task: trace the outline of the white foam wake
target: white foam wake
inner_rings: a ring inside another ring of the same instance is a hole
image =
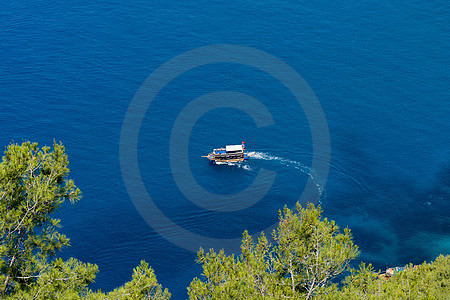
[[[241,168],[248,171],[252,171],[253,170],[248,164],[241,162],[215,162],[215,164],[220,165],[237,166],[235,167]]]
[[[276,161],[283,165],[288,167],[292,167],[301,171],[309,176],[317,187],[320,195],[322,195],[324,188],[324,183],[322,183],[319,177],[314,170],[302,163],[298,161],[291,160],[281,157],[272,155],[268,153],[260,152],[250,152],[249,155],[253,159],[259,159],[269,161]]]

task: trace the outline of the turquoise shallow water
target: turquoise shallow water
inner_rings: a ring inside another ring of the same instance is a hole
[[[450,33],[448,26],[450,7],[443,1],[374,2],[370,1],[333,3],[292,1],[281,3],[271,1],[238,3],[157,1],[152,3],[141,1],[79,1],[75,4],[46,1],[9,1],[0,10],[0,137],[4,144],[25,139],[50,144],[55,139],[64,141],[71,161],[71,175],[83,191],[84,199],[73,206],[66,204],[58,214],[73,246],[62,253],[64,257],[73,256],[99,265],[100,272],[93,287],[109,290],[129,279],[132,268],[145,258],[154,268],[160,282],[171,290],[176,299],[185,297],[185,287],[201,271],[194,254],[167,241],[169,237],[195,246],[196,240],[188,240],[168,225],[157,232],[145,222],[131,200],[124,183],[119,155],[121,129],[128,108],[136,92],[150,74],[171,58],[198,47],[215,44],[233,44],[256,48],[282,60],[298,72],[314,91],[326,117],[331,141],[329,175],[326,183],[317,177],[324,214],[342,226],[350,226],[362,253],[359,259],[375,263],[376,268],[434,259],[439,253],[449,254],[450,122],[450,68]],[[238,238],[245,228],[255,233],[277,222],[276,209],[295,203],[314,170],[310,169],[313,154],[311,133],[305,114],[286,87],[269,75],[246,65],[219,63],[206,65],[182,74],[161,90],[144,115],[138,141],[137,156],[143,184],[157,207],[172,221],[189,232],[212,238]],[[258,128],[246,113],[232,108],[212,110],[201,117],[192,129],[189,141],[189,166],[196,181],[206,190],[218,194],[235,194],[253,183],[261,167],[278,173],[268,194],[253,206],[234,212],[208,211],[188,200],[175,183],[169,161],[171,128],[182,109],[196,97],[215,91],[233,91],[251,95],[266,106],[274,118],[274,125]],[[212,166],[200,157],[213,147],[246,140],[249,149],[258,156],[242,166]]]

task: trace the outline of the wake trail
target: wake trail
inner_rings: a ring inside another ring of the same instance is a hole
[[[268,161],[275,161],[284,166],[294,168],[299,170],[309,176],[313,182],[316,186],[319,192],[319,196],[323,196],[322,195],[324,191],[324,187],[325,183],[321,180],[316,172],[312,169],[306,165],[301,162],[289,159],[282,157],[271,155],[270,153],[260,152],[249,152],[249,156],[253,159],[258,159]]]
[[[245,170],[250,171],[254,170],[248,164],[241,162],[215,162],[216,165],[224,165],[233,166],[244,169]]]

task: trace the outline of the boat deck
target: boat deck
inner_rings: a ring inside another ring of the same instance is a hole
[[[208,158],[210,161],[215,162],[240,162],[248,159],[249,156],[247,152],[245,152],[245,146],[243,141],[242,145],[236,145],[226,146],[226,148],[217,148],[213,149],[213,151],[206,156],[201,156]]]

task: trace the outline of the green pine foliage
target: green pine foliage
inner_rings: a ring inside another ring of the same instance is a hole
[[[203,266],[203,281],[198,278],[194,279],[188,289],[189,297],[193,299],[270,299],[289,298],[293,299],[304,298],[308,299],[324,291],[331,283],[332,279],[347,269],[349,261],[358,255],[358,247],[353,244],[350,229],[345,229],[341,234],[338,226],[332,221],[321,219],[321,209],[310,204],[304,209],[298,203],[296,213],[285,207],[283,211],[279,213],[279,224],[277,229],[272,233],[275,245],[270,245],[263,233],[256,243],[248,233],[244,231],[241,248],[242,252],[239,257],[227,256],[222,250],[218,253],[211,249],[207,254],[202,248],[198,254],[198,260]]]
[[[55,257],[56,252],[69,245],[69,239],[57,231],[60,221],[51,216],[66,199],[73,203],[81,198],[81,192],[69,178],[68,159],[64,146],[60,143],[54,143],[52,148],[48,147],[39,148],[37,143],[24,142],[20,145],[12,144],[8,146],[0,164],[0,299],[78,299],[82,298],[99,299],[169,299],[171,295],[158,284],[153,270],[144,261],[135,269],[131,281],[126,283],[121,287],[109,293],[93,292],[88,289],[88,285],[93,282],[98,269],[96,265],[81,262],[73,258],[66,261]]]
[[[52,218],[51,214],[66,200],[73,202],[80,198],[80,192],[75,186],[73,181],[66,178],[69,171],[67,167],[68,159],[63,145],[54,143],[52,152],[49,146],[39,149],[36,143],[25,142],[21,145],[13,144],[8,147],[0,165],[0,236],[1,242],[0,255],[1,259],[0,266],[1,270],[0,281],[0,295],[12,293],[23,288],[27,288],[33,284],[39,274],[48,268],[47,259],[69,243],[69,239],[65,235],[58,233],[59,220]]]
[[[271,250],[266,238],[262,233],[256,245],[247,232],[243,232],[242,253],[237,259],[233,254],[229,256],[225,254],[223,250],[218,253],[211,249],[206,253],[202,248],[198,253],[198,262],[203,264],[203,274],[206,279],[205,281],[195,278],[188,289],[188,295],[192,299],[262,299],[274,294],[272,290],[273,286],[272,279],[270,275],[268,260],[271,254]]]
[[[439,255],[433,263],[426,263],[416,266],[410,265],[406,266],[404,270],[390,277],[378,276],[379,272],[375,272],[371,265],[361,264],[358,270],[352,270],[352,274],[345,279],[343,287],[339,290],[335,289],[334,291],[320,297],[320,299],[421,299],[450,299],[450,256]]]
[[[293,293],[305,295],[307,299],[316,294],[318,290],[330,284],[331,280],[348,268],[348,263],[358,255],[358,247],[353,243],[350,229],[346,228],[340,233],[339,228],[334,221],[330,221],[326,218],[321,219],[322,211],[320,207],[315,208],[313,204],[309,204],[307,208],[302,208],[297,202],[297,214],[285,207],[283,213],[280,212],[280,221],[277,229],[273,236],[276,242],[274,263],[277,275],[281,278],[281,284],[290,287]]]
[[[81,294],[86,293],[88,284],[92,282],[98,269],[96,265],[83,263],[73,258],[65,261],[61,259],[56,259],[48,264],[41,270],[39,274],[33,276],[26,287],[17,288],[9,295],[8,299],[79,299]]]
[[[389,277],[379,275],[370,264],[361,263],[358,269],[349,269],[349,262],[359,254],[358,248],[353,242],[350,230],[346,228],[341,231],[334,222],[321,217],[322,209],[311,204],[305,208],[297,204],[295,212],[285,207],[279,214],[278,227],[272,233],[273,245],[263,233],[256,240],[245,231],[242,238],[241,253],[228,255],[222,249],[218,252],[212,249],[206,251],[201,248],[198,253],[198,261],[203,267],[202,277],[193,279],[188,289],[189,299],[415,299],[450,299],[450,256],[440,256],[433,262],[417,266],[407,265],[404,270]],[[80,191],[69,177],[68,158],[62,143],[54,143],[52,148],[46,147],[39,148],[36,143],[25,142],[8,146],[0,164],[0,299],[83,299],[92,300],[159,299],[163,300],[170,299],[171,294],[159,284],[152,268],[143,260],[134,270],[130,281],[108,293],[90,290],[89,286],[94,280],[99,268],[93,264],[81,262],[74,258],[66,260],[55,257],[58,251],[69,245],[69,239],[58,231],[60,220],[51,217],[64,201],[77,202],[81,197]],[[340,283],[336,282],[336,277],[344,272],[349,275]]]
[[[105,294],[100,291],[98,292],[91,292],[87,295],[86,299],[90,300],[101,299],[115,300],[136,299],[144,299],[165,300],[170,299],[171,295],[167,289],[163,289],[161,285],[157,281],[153,269],[145,261],[141,261],[139,266],[133,270],[132,280],[117,288],[111,292]]]

